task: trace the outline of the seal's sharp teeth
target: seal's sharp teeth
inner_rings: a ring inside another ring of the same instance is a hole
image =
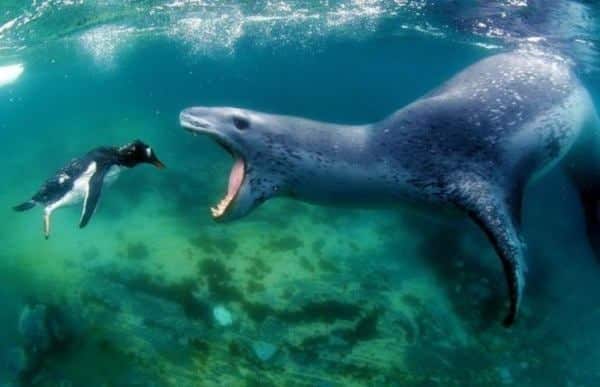
[[[222,216],[225,212],[233,199],[233,195],[227,194],[218,204],[210,209],[213,217],[216,218]]]
[[[218,218],[223,216],[228,210],[234,201],[243,181],[245,165],[241,159],[236,159],[236,163],[233,168],[230,174],[228,189],[225,195],[219,202],[216,206],[212,207],[211,211],[213,218]]]

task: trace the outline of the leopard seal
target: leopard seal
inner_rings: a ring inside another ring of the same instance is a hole
[[[229,107],[191,107],[180,112],[180,124],[189,131],[209,135],[231,153],[235,161],[230,176],[226,196],[211,211],[216,220],[230,220],[242,217],[267,199],[277,196],[287,196],[308,202],[327,205],[391,205],[407,199],[430,203],[450,204],[467,213],[487,235],[501,261],[508,286],[509,309],[503,325],[510,326],[515,321],[522,298],[525,281],[524,246],[521,227],[521,205],[525,186],[560,161],[579,187],[586,211],[589,233],[598,225],[597,201],[600,193],[600,137],[590,96],[566,60],[548,53],[517,50],[491,56],[471,65],[434,90],[378,122],[361,125],[341,125]],[[591,175],[598,175],[598,189],[585,190],[583,181]]]

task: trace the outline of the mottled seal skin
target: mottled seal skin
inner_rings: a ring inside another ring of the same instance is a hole
[[[280,195],[290,196],[304,201],[328,205],[369,205],[393,204],[407,199],[436,203],[449,203],[464,211],[485,231],[502,262],[509,290],[510,306],[504,325],[511,325],[516,317],[523,293],[525,264],[523,259],[524,247],[521,239],[520,218],[523,193],[528,182],[561,160],[578,143],[593,144],[594,153],[600,153],[594,108],[588,93],[577,79],[567,62],[559,57],[538,52],[515,51],[492,56],[472,65],[432,92],[376,123],[352,126],[325,123],[299,118],[269,114],[229,107],[192,107],[181,112],[180,119],[183,128],[212,136],[246,166],[243,182],[221,219],[229,220],[241,217],[269,198]],[[566,167],[577,183],[594,173],[600,177],[600,157],[586,158],[580,163],[575,156]],[[588,226],[596,221],[597,190],[592,190],[585,202],[593,202],[588,212]]]

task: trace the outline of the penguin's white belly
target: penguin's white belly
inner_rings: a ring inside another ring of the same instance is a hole
[[[72,189],[65,194],[61,199],[45,207],[45,212],[48,214],[52,213],[55,209],[66,206],[77,204],[83,201],[87,197],[89,190],[89,181],[96,171],[96,162],[92,162],[84,173],[74,181]]]

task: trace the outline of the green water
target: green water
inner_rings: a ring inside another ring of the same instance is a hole
[[[0,5],[0,65],[23,63],[24,73],[14,82],[0,87],[0,177],[1,181],[0,314],[0,382],[8,385],[75,386],[473,386],[477,385],[592,386],[600,384],[600,301],[600,269],[581,232],[581,213],[573,191],[558,172],[552,173],[526,193],[525,230],[529,270],[526,295],[517,325],[507,330],[499,324],[505,311],[505,285],[499,262],[482,233],[465,218],[402,206],[392,210],[331,209],[283,199],[270,200],[243,220],[222,225],[211,221],[209,209],[224,192],[232,159],[208,138],[190,136],[178,124],[178,111],[192,105],[234,106],[350,124],[375,121],[421,96],[464,67],[514,44],[485,34],[465,33],[455,17],[474,18],[473,13],[459,9],[446,19],[423,2],[344,1],[299,3],[269,2],[48,1],[27,3],[6,1]],[[33,194],[43,180],[71,159],[98,145],[122,145],[137,137],[150,144],[168,168],[161,172],[147,165],[123,172],[118,181],[104,192],[98,210],[86,229],[78,229],[79,206],[56,211],[51,238],[44,241],[40,208],[21,214],[10,209]],[[24,364],[18,354],[27,341],[18,325],[25,306],[43,305],[56,307],[66,338],[40,355],[34,364]],[[600,91],[594,49],[573,58],[592,96]],[[595,36],[560,30],[553,36],[573,37],[593,45]],[[232,325],[221,326],[212,314],[221,307],[232,316]],[[506,9],[521,16],[538,10],[507,3]],[[597,9],[577,3],[582,7],[592,25]]]

